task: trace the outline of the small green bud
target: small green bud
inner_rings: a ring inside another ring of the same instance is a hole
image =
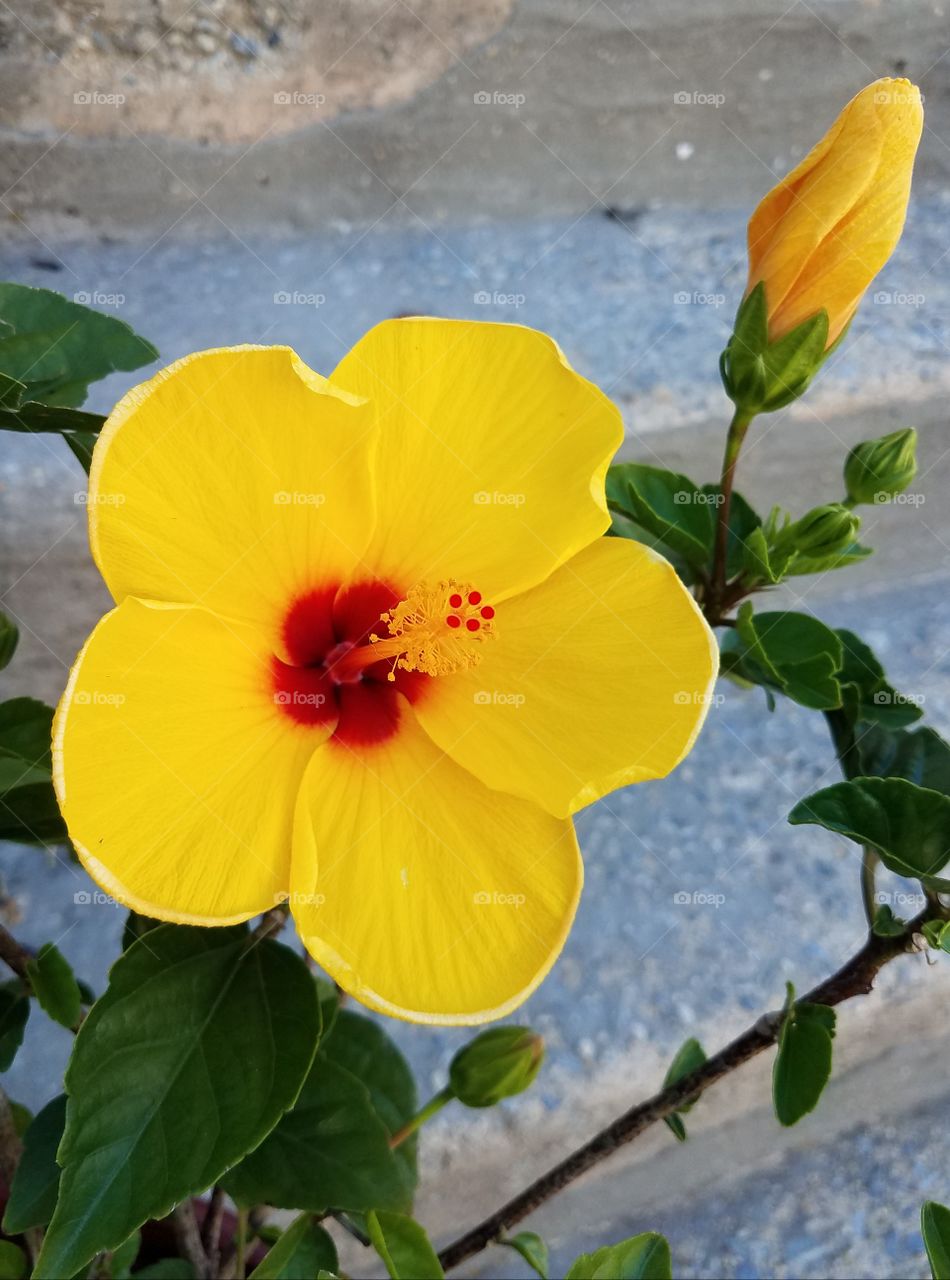
[[[877,439],[859,443],[849,453],[844,466],[844,476],[848,498],[852,503],[873,504],[886,502],[906,489],[917,473],[916,448],[916,431],[912,428],[905,428]]]
[[[454,1056],[449,1069],[449,1088],[455,1097],[466,1106],[477,1108],[495,1105],[504,1098],[516,1095],[529,1087],[537,1076],[544,1057],[544,1039],[529,1028],[510,1026],[490,1029],[480,1034]]]
[[[793,550],[812,559],[832,556],[843,551],[855,541],[860,525],[860,518],[842,504],[833,503],[814,508],[788,527],[784,534]]]

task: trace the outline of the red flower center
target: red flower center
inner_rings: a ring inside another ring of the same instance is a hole
[[[296,724],[318,726],[336,721],[333,739],[348,747],[360,747],[383,742],[398,730],[401,694],[413,702],[424,695],[431,678],[420,671],[394,668],[391,658],[354,663],[353,656],[370,643],[370,635],[381,631],[381,616],[398,605],[402,594],[385,582],[367,581],[340,588],[339,584],[327,584],[298,597],[289,608],[283,624],[283,638],[288,661],[273,657],[271,667],[273,699]]]

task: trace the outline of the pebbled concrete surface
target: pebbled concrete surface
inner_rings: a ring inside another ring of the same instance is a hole
[[[579,819],[588,880],[575,928],[553,975],[520,1014],[545,1032],[552,1055],[533,1095],[494,1114],[434,1125],[425,1145],[428,1180],[419,1213],[439,1238],[494,1206],[502,1196],[659,1082],[669,1056],[686,1035],[697,1034],[711,1050],[780,998],[786,978],[803,988],[846,958],[862,932],[855,852],[842,841],[783,821],[795,799],[834,776],[821,718],[784,703],[769,717],[759,696],[726,688],[692,756],[670,780],[616,793]],[[629,421],[628,454],[713,478],[726,408],[714,368],[743,282],[742,213],[647,213],[625,222],[599,216],[443,232],[340,228],[316,237],[179,244],[58,243],[43,249],[22,238],[0,247],[3,276],[102,298],[159,345],[164,361],[200,347],[247,341],[288,341],[323,372],[367,326],[396,310],[511,319],[552,331],[576,366],[612,391]],[[933,1118],[945,1100],[940,1068],[928,1073],[926,1104],[911,1060],[897,1091],[886,1055],[868,1077],[867,1096],[884,1099],[890,1130],[869,1132],[853,1114],[834,1147],[826,1130],[784,1134],[762,1108],[766,1075],[727,1093],[748,1138],[741,1162],[697,1141],[639,1177],[621,1160],[594,1192],[570,1191],[545,1222],[559,1259],[651,1224],[669,1230],[684,1275],[923,1275],[913,1240],[919,1200],[950,1197]],[[799,605],[861,632],[880,653],[896,686],[921,695],[936,727],[950,728],[949,514],[938,500],[946,474],[947,279],[942,263],[946,202],[936,198],[916,204],[906,238],[872,297],[805,405],[761,423],[744,464],[742,487],[763,508],[791,486],[797,508],[838,495],[838,468],[849,442],[913,419],[922,427],[921,502],[867,512],[867,540],[881,549],[877,559],[837,580],[798,581]],[[5,696],[26,690],[55,701],[75,651],[107,601],[85,548],[81,472],[56,440],[8,436],[0,441],[3,600],[25,624],[21,651],[1,680]],[[53,937],[92,985],[101,987],[121,929],[122,912],[75,897],[94,890],[80,869],[38,851],[5,849],[3,882],[22,912],[21,936],[37,945]],[[910,961],[890,970],[854,1038],[873,1055],[915,1043],[921,1023],[895,1020],[926,972],[930,1023],[946,1005],[950,970]],[[35,1017],[10,1079],[12,1095],[37,1106],[54,1092],[70,1037]],[[389,1026],[412,1060],[423,1090],[441,1085],[448,1060],[466,1033]],[[116,375],[96,390],[94,406],[106,409],[137,375]],[[491,1256],[472,1274],[514,1276],[517,1260]],[[279,293],[324,299],[274,301]],[[845,1029],[838,1049],[848,1071]]]

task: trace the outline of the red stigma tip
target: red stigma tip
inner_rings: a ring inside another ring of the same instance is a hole
[[[493,619],[495,612],[492,606],[484,606],[480,612],[482,618],[488,620]]]
[[[461,594],[456,593],[450,596],[449,603],[452,608],[461,608],[463,601]]]
[[[473,606],[477,605],[481,602],[482,596],[480,592],[476,591],[471,591],[468,596],[468,603]]]
[[[473,632],[480,629],[480,623],[477,619],[471,618],[465,623],[468,630]]]
[[[448,615],[446,618],[446,624],[452,628],[458,628],[461,624],[461,619],[455,615]]]

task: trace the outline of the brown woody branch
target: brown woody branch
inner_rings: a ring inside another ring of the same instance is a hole
[[[775,1011],[761,1016],[757,1022],[697,1069],[643,1102],[631,1108],[490,1216],[441,1252],[440,1261],[445,1271],[456,1266],[495,1241],[559,1191],[660,1120],[701,1096],[708,1088],[777,1042],[783,1016]],[[863,947],[836,972],[802,997],[806,1001],[832,1007],[857,995],[869,994],[879,970],[898,956],[916,948],[915,937],[927,920],[947,918],[948,912],[938,903],[931,903],[908,926],[905,932],[895,937],[881,937],[870,933]]]

